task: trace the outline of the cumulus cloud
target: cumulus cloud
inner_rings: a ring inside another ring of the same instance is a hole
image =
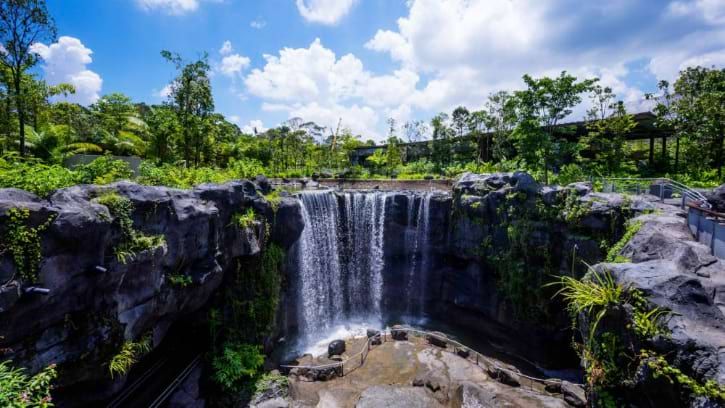
[[[261,120],[251,120],[248,124],[241,127],[241,131],[246,134],[256,134],[265,132],[267,129]],[[237,116],[237,120],[235,123],[239,123],[239,119]]]
[[[653,7],[645,2],[618,1],[599,4],[569,0],[515,0],[496,2],[484,0],[410,0],[408,14],[397,21],[397,30],[379,30],[365,45],[367,49],[386,53],[404,69],[417,73],[425,73],[428,80],[416,89],[407,102],[411,106],[430,111],[451,109],[461,103],[474,109],[480,107],[489,93],[500,89],[513,90],[522,87],[521,77],[525,72],[535,76],[556,75],[564,69],[580,77],[598,76],[634,109],[642,109],[643,91],[627,83],[628,70],[625,64],[635,60],[650,60],[649,69],[658,79],[674,79],[678,70],[693,64],[722,65],[725,52],[725,25],[721,24],[725,11],[725,3],[721,0],[672,1],[666,9]],[[703,21],[699,25],[681,20],[694,16]]]
[[[75,87],[76,93],[65,98],[69,101],[86,105],[94,102],[98,99],[102,84],[102,78],[96,73],[86,68],[92,61],[92,50],[84,46],[78,38],[63,36],[58,39],[58,42],[48,45],[37,43],[32,46],[32,51],[39,55],[44,61],[43,69],[46,81],[51,84],[68,83]]]
[[[239,75],[245,69],[250,65],[250,59],[246,57],[242,56],[238,54],[233,54],[224,57],[219,68],[220,72],[226,76],[233,77]]]
[[[171,84],[167,84],[159,90],[153,92],[153,96],[160,98],[167,98],[171,95],[172,89],[172,88]]]
[[[135,0],[138,6],[147,11],[154,11],[158,10],[173,15],[180,15],[192,12],[197,10],[199,6],[199,0]]]
[[[306,21],[316,23],[327,25],[335,25],[341,21],[350,11],[358,0],[296,0],[297,7],[300,14]]]
[[[334,129],[340,119],[354,132],[379,137],[379,132],[375,129],[382,121],[379,112],[391,111],[407,104],[419,80],[419,76],[414,72],[404,68],[387,75],[375,75],[366,70],[361,60],[349,53],[338,58],[333,51],[323,46],[317,38],[308,48],[284,48],[276,55],[265,55],[266,65],[262,68],[253,70],[244,78],[248,93],[264,100],[263,109],[269,111],[287,111],[291,117],[297,116]]]

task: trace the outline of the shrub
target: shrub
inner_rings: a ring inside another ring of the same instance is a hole
[[[264,363],[264,356],[261,354],[259,346],[241,343],[227,342],[224,345],[221,353],[213,357],[212,362],[212,366],[214,370],[213,377],[214,381],[218,384],[226,391],[238,391],[244,389],[257,374]]]
[[[0,159],[0,188],[16,188],[28,191],[42,197],[46,197],[56,190],[77,184],[76,176],[74,172],[59,165],[47,165],[36,162],[15,160],[4,158]]]
[[[33,376],[29,376],[24,373],[24,369],[11,367],[9,361],[0,362],[0,406],[8,408],[45,408],[53,406],[50,391],[52,387],[51,384],[57,375],[55,365],[50,365]]]
[[[128,163],[124,161],[113,158],[109,156],[104,156],[98,158],[87,164],[77,166],[73,169],[77,172],[77,182],[84,184],[107,184],[116,181],[127,179],[131,179],[133,173]]]
[[[249,228],[253,226],[256,219],[256,215],[253,208],[249,208],[245,213],[241,214],[235,214],[232,218],[232,224],[240,228]]]

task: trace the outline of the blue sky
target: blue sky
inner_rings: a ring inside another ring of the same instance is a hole
[[[87,105],[100,95],[121,91],[137,101],[161,103],[164,88],[174,76],[174,69],[158,55],[162,48],[175,51],[190,59],[208,51],[213,68],[213,85],[217,111],[246,129],[271,127],[295,115],[334,128],[338,120],[365,138],[380,139],[385,133],[387,117],[395,117],[399,123],[413,119],[428,119],[434,114],[463,104],[472,109],[481,108],[489,92],[521,87],[521,74],[553,75],[565,69],[580,77],[600,76],[634,110],[646,109],[642,94],[654,90],[657,79],[673,79],[679,69],[695,64],[723,66],[725,62],[725,0],[615,0],[595,2],[568,0],[113,0],[47,0],[60,37],[57,43],[37,46],[48,82],[73,82],[79,91],[72,99]],[[573,116],[583,113],[584,105]]]

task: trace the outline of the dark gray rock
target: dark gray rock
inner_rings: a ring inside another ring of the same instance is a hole
[[[428,342],[433,345],[437,347],[445,348],[447,347],[447,343],[444,339],[448,338],[447,337],[444,333],[438,332],[432,332],[431,334],[426,336]]]
[[[262,175],[258,175],[254,180],[255,183],[259,189],[261,193],[266,195],[267,194],[271,193],[272,189],[271,183],[269,181],[266,176]]]
[[[585,390],[580,386],[566,381],[562,381],[560,389],[565,401],[570,405],[577,408],[582,408],[586,406],[587,400]]]
[[[345,352],[346,348],[346,345],[344,340],[335,340],[331,342],[330,342],[328,346],[328,357],[337,356],[341,355]]]
[[[391,328],[391,336],[394,340],[403,341],[407,340],[408,336],[407,332],[404,327],[399,325],[396,325]]]
[[[707,197],[708,201],[711,205],[713,210],[719,212],[725,213],[725,183],[715,189]]]
[[[283,202],[275,219],[269,203],[257,194],[255,186],[246,180],[217,185],[201,185],[192,190],[182,190],[120,182],[105,186],[83,185],[59,190],[45,200],[17,190],[0,189],[0,234],[3,233],[4,216],[9,208],[22,207],[30,210],[30,224],[38,225],[55,216],[49,227],[41,236],[42,261],[36,285],[50,289],[49,296],[23,295],[22,285],[5,283],[14,273],[14,264],[7,253],[0,254],[0,277],[6,278],[0,294],[0,348],[10,350],[4,357],[34,372],[52,363],[57,364],[63,372],[56,385],[61,389],[70,385],[97,384],[100,379],[108,378],[107,363],[126,340],[136,340],[147,334],[152,334],[154,347],[160,344],[172,324],[202,308],[220,286],[227,272],[236,270],[238,259],[256,255],[267,241],[260,223],[259,228],[245,231],[230,226],[232,216],[253,207],[256,213],[278,222],[277,243],[287,248],[300,236],[302,222],[299,205],[292,199]],[[94,202],[94,198],[113,190],[131,200],[134,206],[132,217],[136,229],[146,234],[163,235],[165,242],[161,247],[139,253],[122,264],[113,252],[120,239],[120,232],[107,208]],[[170,283],[168,275],[188,275],[193,283],[183,287]],[[125,380],[119,379],[109,390],[117,389]]]
[[[566,185],[565,190],[572,191],[579,196],[584,196],[592,192],[592,186],[591,182],[577,182]]]
[[[496,366],[491,365],[487,367],[487,371],[490,377],[503,384],[515,387],[519,387],[521,385],[520,382],[519,377],[517,374],[510,371]]]

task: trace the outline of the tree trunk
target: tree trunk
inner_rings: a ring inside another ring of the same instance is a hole
[[[653,167],[654,165],[654,147],[655,141],[654,137],[650,137],[649,157],[649,163],[650,167]]]
[[[24,130],[25,122],[25,118],[24,105],[22,100],[21,89],[21,73],[18,73],[14,80],[15,90],[16,108],[18,112],[19,128],[20,155],[25,157],[25,128]]]
[[[676,139],[675,164],[674,162],[674,173],[678,175],[679,167],[679,159],[680,145],[680,141],[678,136]]]

